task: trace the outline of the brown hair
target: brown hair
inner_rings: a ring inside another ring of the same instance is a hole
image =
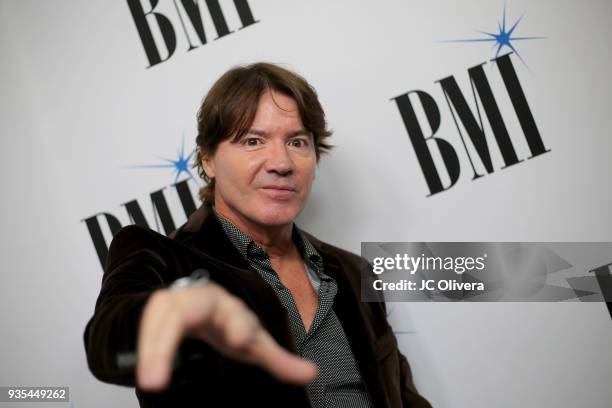
[[[277,65],[262,62],[244,66],[234,67],[222,75],[214,84],[204,99],[197,113],[198,134],[196,139],[197,153],[193,167],[197,168],[199,176],[208,184],[199,190],[199,198],[206,204],[211,205],[214,201],[214,179],[208,178],[201,164],[203,157],[214,154],[219,143],[231,137],[233,142],[240,140],[246,133],[254,120],[260,96],[264,92],[273,90],[291,97],[295,100],[305,129],[311,132],[313,136],[317,161],[322,153],[329,151],[333,146],[324,141],[333,133],[327,127],[324,113],[315,90],[303,77]]]

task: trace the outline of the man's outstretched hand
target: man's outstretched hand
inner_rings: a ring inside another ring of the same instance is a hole
[[[175,353],[182,339],[188,337],[203,340],[218,351],[236,360],[261,366],[281,381],[297,384],[306,384],[314,380],[317,374],[316,365],[283,349],[261,325],[258,318],[244,302],[213,282],[207,284],[182,288],[177,290],[161,289],[153,293],[145,307],[140,324],[138,337],[136,379],[139,387],[147,391],[161,391],[169,385]]]

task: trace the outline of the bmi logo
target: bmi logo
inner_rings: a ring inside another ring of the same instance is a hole
[[[197,1],[191,0],[174,0],[167,2],[168,9],[172,9],[171,3],[176,14],[172,13],[173,21],[170,17],[168,12],[164,13],[156,9],[160,0],[149,0],[150,8],[144,9],[141,0],[127,0],[130,11],[149,62],[148,68],[166,61],[171,58],[176,49],[177,41],[175,26],[179,24],[183,32],[188,45],[187,52],[207,43],[207,30],[212,30],[212,27],[204,28],[203,16]],[[247,0],[233,0],[233,7],[222,8],[218,0],[205,0],[205,7],[214,27],[217,37],[213,40],[218,40],[234,32],[227,23],[226,13],[237,13],[242,26],[237,29],[242,29],[258,22],[254,17]],[[164,59],[160,54],[159,44],[154,38],[152,26],[160,33],[166,50]]]
[[[185,152],[183,136],[183,142],[177,153],[177,159],[163,158],[164,163],[124,166],[128,168],[164,168],[174,170],[174,182],[170,186],[159,188],[149,194],[148,200],[151,206],[153,219],[147,219],[140,202],[136,199],[129,200],[121,204],[131,224],[135,224],[147,228],[152,228],[161,233],[170,234],[178,227],[172,214],[171,207],[180,208],[187,219],[196,209],[196,203],[192,194],[200,187],[195,178],[189,169],[190,163],[195,151]],[[106,224],[104,230],[109,230],[112,236],[116,235],[122,227],[121,222],[115,213],[101,211],[81,220],[86,226],[102,267],[104,266],[108,251],[109,242],[105,239],[102,224]],[[183,173],[190,177],[180,181],[178,180]]]
[[[541,39],[545,37],[517,36],[517,28],[523,17],[518,18],[513,24],[507,24],[505,6],[502,19],[498,24],[498,32],[479,32],[483,35],[477,38],[442,41],[449,43],[492,43],[495,48],[495,57],[491,60],[482,62],[467,69],[474,108],[471,108],[455,77],[451,75],[435,81],[440,87],[442,92],[439,98],[448,108],[448,120],[452,120],[458,134],[458,143],[451,143],[447,134],[437,134],[443,121],[439,104],[430,93],[416,89],[390,99],[395,102],[425,178],[430,196],[449,189],[455,185],[459,178],[462,165],[457,149],[465,149],[467,161],[463,166],[469,166],[475,180],[493,172],[496,167],[503,169],[551,151],[545,145],[513,62],[515,56],[526,66],[524,59],[518,52],[516,42]],[[518,139],[523,139],[530,153],[521,157],[517,152],[515,144]],[[494,163],[491,154],[490,141],[497,145],[502,163]],[[490,78],[494,73],[493,69],[484,70],[496,67],[502,86],[494,87]],[[444,184],[439,173],[442,168],[446,169],[449,181]],[[508,121],[513,119],[518,122],[512,135]],[[431,152],[435,146],[439,152],[438,164]],[[502,95],[509,103],[499,104]],[[419,112],[424,119],[419,120]],[[501,55],[506,49],[510,52]]]

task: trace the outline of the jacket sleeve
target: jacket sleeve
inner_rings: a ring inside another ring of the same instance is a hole
[[[414,384],[410,367],[406,357],[398,350],[398,356],[400,367],[400,381],[402,405],[403,407],[426,408],[431,408],[431,404],[422,396],[418,392]]]
[[[134,368],[122,369],[117,364],[118,355],[123,352],[135,352],[139,322],[142,311],[151,294],[156,290],[166,285],[163,278],[167,269],[167,264],[163,255],[165,251],[153,232],[137,226],[128,226],[119,231],[111,243],[107,259],[100,292],[96,304],[94,314],[87,325],[84,334],[85,347],[89,368],[96,378],[102,381],[122,385],[135,386]]]

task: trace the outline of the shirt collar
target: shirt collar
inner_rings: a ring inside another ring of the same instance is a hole
[[[234,246],[246,260],[259,258],[268,256],[265,252],[251,237],[246,234],[230,221],[218,213],[213,205],[213,212],[221,224],[226,234]],[[292,238],[303,258],[320,273],[322,272],[322,258],[310,241],[304,235],[300,229],[293,222],[292,234]]]

